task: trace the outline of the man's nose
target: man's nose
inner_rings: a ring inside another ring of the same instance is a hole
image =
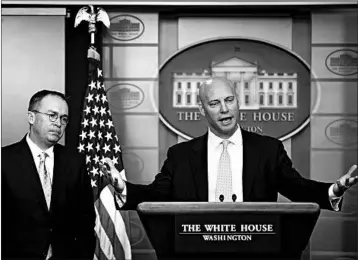
[[[221,113],[227,113],[228,112],[228,108],[226,103],[224,102],[222,102],[221,105]]]
[[[54,122],[53,122],[56,126],[61,127],[61,120],[59,116]]]

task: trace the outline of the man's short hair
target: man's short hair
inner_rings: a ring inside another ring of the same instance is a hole
[[[38,104],[42,101],[42,99],[49,95],[56,96],[64,100],[68,106],[68,104],[67,99],[64,94],[61,93],[56,91],[48,90],[42,90],[40,91],[39,91],[32,96],[29,102],[28,112],[29,111],[31,111],[37,108]]]

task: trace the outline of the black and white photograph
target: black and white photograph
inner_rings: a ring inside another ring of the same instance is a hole
[[[83,260],[222,260],[358,260],[358,2],[354,0],[237,0],[210,1],[196,0],[92,0],[1,0],[1,7],[1,235],[1,259],[16,260]]]

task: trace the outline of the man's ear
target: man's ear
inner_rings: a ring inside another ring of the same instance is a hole
[[[201,113],[201,115],[205,117],[205,111],[201,102],[199,100],[198,105],[199,112]]]
[[[35,120],[35,116],[34,112],[28,111],[28,121],[30,125],[34,124]]]

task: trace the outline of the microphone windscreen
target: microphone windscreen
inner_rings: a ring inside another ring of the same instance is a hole
[[[224,195],[221,194],[219,197],[220,202],[223,202],[224,200]]]

